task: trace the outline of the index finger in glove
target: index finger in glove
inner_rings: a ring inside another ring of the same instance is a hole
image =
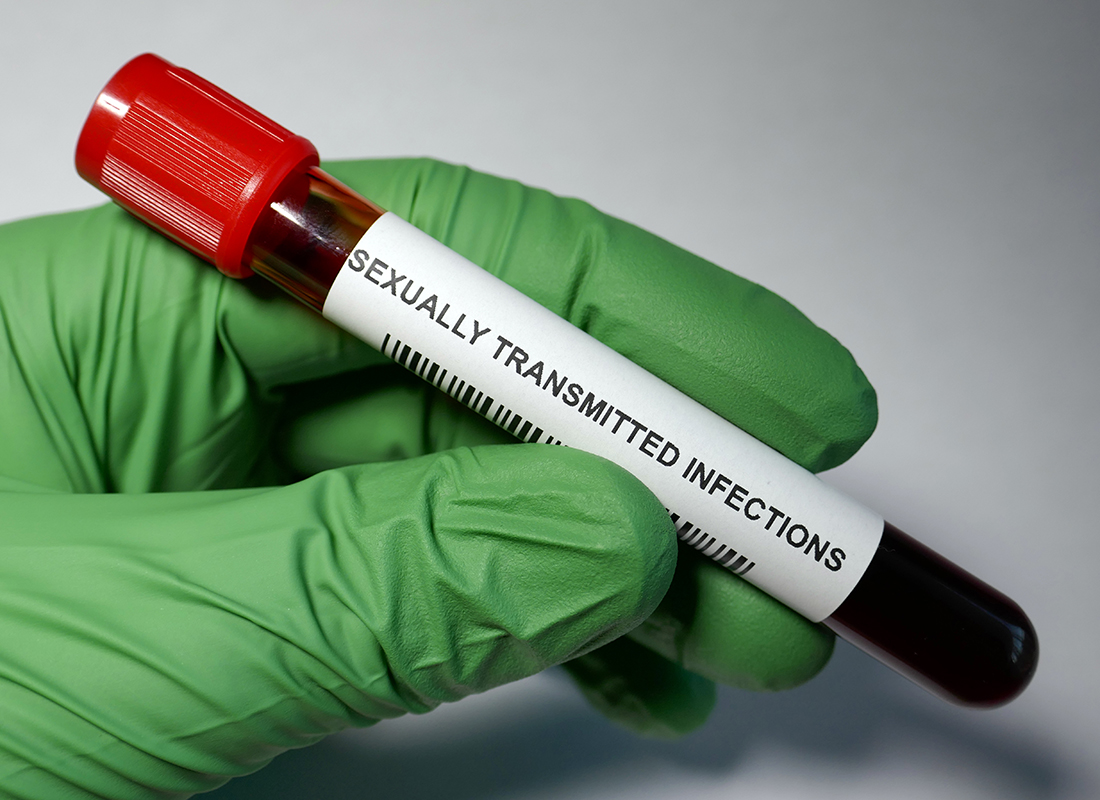
[[[845,461],[872,433],[877,417],[874,392],[846,349],[780,297],[634,226],[601,213],[588,204],[453,165],[426,159],[337,163],[326,166],[336,176],[643,367],[809,469],[823,470]]]

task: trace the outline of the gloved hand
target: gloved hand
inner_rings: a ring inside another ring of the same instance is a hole
[[[693,552],[676,553],[673,528],[661,504],[634,478],[597,457],[562,447],[506,444],[508,437],[260,281],[233,282],[111,206],[0,227],[0,791],[19,798],[188,796],[260,767],[286,748],[304,746],[340,729],[434,707],[565,662],[588,697],[607,713],[641,731],[672,734],[701,724],[713,700],[713,680],[762,690],[793,686],[814,675],[832,652],[830,635]],[[329,171],[807,467],[820,470],[844,461],[869,435],[875,423],[874,394],[846,351],[778,297],[580,202],[437,162],[417,160],[332,164]]]

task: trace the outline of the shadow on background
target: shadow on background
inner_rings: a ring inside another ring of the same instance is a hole
[[[397,746],[386,738],[387,722],[347,739],[338,737],[304,750],[288,752],[256,774],[235,780],[207,796],[213,800],[250,800],[259,797],[289,800],[384,798],[471,800],[497,800],[527,793],[552,794],[557,786],[564,795],[590,778],[604,777],[618,769],[644,776],[663,763],[718,778],[734,774],[749,751],[771,746],[791,757],[853,770],[872,769],[884,745],[912,746],[920,759],[930,752],[950,752],[952,766],[969,765],[968,773],[994,776],[1005,797],[1045,799],[1063,797],[1075,782],[1072,768],[1055,752],[1044,752],[1041,743],[988,732],[970,721],[983,713],[945,707],[845,644],[839,644],[832,664],[815,680],[794,691],[767,695],[723,690],[716,711],[702,732],[672,742],[639,739],[607,722],[578,702],[548,704],[529,714],[518,712],[454,737],[399,736]]]

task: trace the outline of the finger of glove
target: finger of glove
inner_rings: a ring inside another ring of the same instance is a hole
[[[776,691],[797,687],[816,675],[828,662],[836,639],[827,629],[804,618],[780,602],[741,579],[734,579],[723,567],[687,548],[681,548],[675,576],[668,592],[655,612],[628,636],[688,669],[725,685],[757,691]]]
[[[824,627],[814,624],[702,556],[681,547],[674,581],[657,610],[625,637],[564,665],[590,704],[609,719],[641,735],[672,739],[702,727],[714,705],[714,682],[752,691],[776,691],[797,687],[817,674],[830,659],[835,639]]]
[[[715,705],[716,688],[711,680],[689,671],[626,636],[562,665],[590,704],[606,717],[638,734],[655,738],[675,738],[699,728],[706,720]]]
[[[395,460],[462,446],[516,443],[516,438],[397,365],[392,364],[342,374],[288,390],[276,437],[282,461],[293,473],[303,477],[323,470],[357,463]]]
[[[646,616],[667,589],[675,539],[663,508],[633,477],[599,458],[563,448],[508,446],[328,472],[289,487],[262,490],[144,495],[5,494],[0,497],[5,525],[0,541],[0,678],[0,784],[16,796],[68,797],[137,796],[135,785],[164,798],[212,788],[229,776],[254,771],[285,748],[303,746],[340,728],[416,712],[537,672],[616,638]]]
[[[837,465],[851,455],[873,431],[877,416],[874,392],[847,350],[780,297],[634,226],[601,213],[585,203],[456,166],[428,160],[329,163],[326,167],[336,176],[673,385],[799,463],[816,471]]]

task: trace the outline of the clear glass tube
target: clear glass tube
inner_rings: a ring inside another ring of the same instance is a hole
[[[332,283],[351,251],[369,227],[385,212],[317,167],[311,167],[305,171],[291,174],[275,193],[267,207],[260,215],[249,239],[245,259],[251,268],[315,310],[321,312]]]
[[[989,707],[1006,703],[1024,690],[1037,665],[1038,647],[1035,632],[1023,611],[1008,598],[887,523],[877,551],[856,587],[824,624],[844,638],[933,693],[962,705]],[[315,167],[291,175],[278,190],[253,229],[246,252],[250,267],[320,313],[337,274],[363,235],[385,211]]]

